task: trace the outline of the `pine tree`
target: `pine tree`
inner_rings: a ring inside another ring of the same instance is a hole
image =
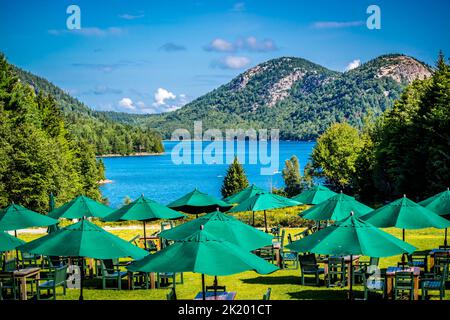
[[[239,162],[237,157],[235,157],[233,163],[229,167],[225,176],[221,190],[221,195],[225,198],[243,190],[244,189],[249,186],[248,180],[244,170],[242,166]]]
[[[296,156],[292,156],[291,158],[285,161],[285,167],[282,171],[282,175],[285,185],[284,191],[288,197],[293,197],[301,192],[301,180],[299,164],[298,158]]]

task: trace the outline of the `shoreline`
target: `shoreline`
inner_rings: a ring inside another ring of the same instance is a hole
[[[164,153],[166,152],[158,153],[140,152],[139,153],[135,153],[126,155],[118,154],[112,154],[96,155],[96,158],[103,158],[122,157],[131,157],[135,156],[139,157],[146,156],[158,156],[166,154]]]

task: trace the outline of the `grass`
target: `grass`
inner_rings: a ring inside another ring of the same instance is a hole
[[[260,275],[254,272],[246,272],[235,275],[219,277],[219,285],[226,285],[228,290],[237,292],[236,299],[251,299],[260,300],[268,287],[272,288],[271,299],[316,299],[334,300],[347,299],[347,289],[306,286],[300,285],[300,270],[280,270],[270,275]],[[84,292],[85,299],[90,300],[142,300],[165,300],[169,289],[165,288],[150,290],[100,290],[100,280],[90,280],[85,283],[87,287]],[[434,248],[443,243],[444,231],[431,228],[427,229],[406,231],[406,241],[421,250]],[[177,295],[179,299],[192,299],[201,289],[201,274],[184,273],[184,284],[177,284]],[[113,229],[112,233],[124,239],[129,240],[138,234],[142,234],[142,229]],[[384,268],[397,265],[401,258],[400,256],[380,259],[380,266]],[[68,290],[66,296],[58,295],[57,299],[78,299],[79,291],[74,289]],[[42,235],[27,233],[22,233],[18,236],[26,241],[32,240]],[[401,230],[392,228],[386,231],[401,239]],[[297,228],[287,228],[285,234],[295,234],[303,229]],[[355,297],[362,297],[362,286],[355,286]],[[212,284],[214,278],[206,275],[206,284]],[[122,288],[126,288],[126,281],[124,280]],[[450,293],[446,295],[446,299],[450,299]]]

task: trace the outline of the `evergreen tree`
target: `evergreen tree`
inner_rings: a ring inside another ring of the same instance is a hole
[[[300,173],[299,162],[296,156],[292,156],[291,158],[285,161],[285,166],[282,171],[282,175],[284,182],[285,186],[284,191],[288,197],[292,197],[300,193],[302,189],[301,186],[301,178]]]
[[[245,172],[242,166],[239,162],[237,157],[235,157],[233,163],[229,166],[221,188],[221,193],[224,199],[225,198],[241,191],[249,186],[248,180],[246,176]]]

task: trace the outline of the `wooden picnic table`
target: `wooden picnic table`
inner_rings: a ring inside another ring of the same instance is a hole
[[[205,300],[235,300],[236,292],[216,292],[216,293],[209,291],[207,291],[205,295]],[[200,292],[195,296],[194,300],[203,300],[203,294],[204,293]]]
[[[27,284],[26,282],[27,278],[34,278],[38,281],[40,277],[40,273],[41,269],[37,267],[33,267],[31,268],[24,268],[9,272],[4,272],[0,273],[0,278],[13,277],[19,280],[20,292],[19,300],[27,300]]]
[[[347,278],[347,282],[349,285],[351,281],[352,281],[350,272],[349,271],[352,266],[356,266],[359,264],[359,260],[360,256],[358,255],[353,255],[351,261],[350,258],[352,256],[344,256],[344,260],[346,265]],[[328,272],[328,258],[324,258],[322,261],[324,264],[324,274],[326,275]]]
[[[396,272],[413,272],[414,278],[414,300],[418,300],[419,296],[419,289],[420,271],[420,267],[405,267],[407,268],[399,267],[388,267],[386,271],[386,294],[388,299],[392,299],[393,297],[393,293],[394,281]]]

